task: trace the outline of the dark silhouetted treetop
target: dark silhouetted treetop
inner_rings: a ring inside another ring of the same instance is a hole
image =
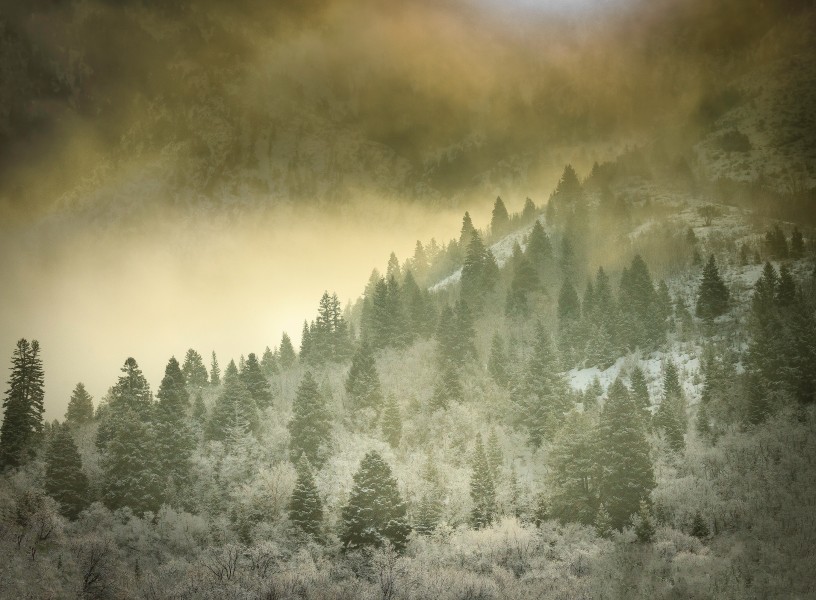
[[[525,250],[525,254],[535,268],[540,270],[549,264],[552,259],[553,254],[552,245],[548,236],[540,222],[536,221],[533,225]]]
[[[210,381],[211,385],[216,386],[220,385],[221,381],[221,373],[218,361],[217,360],[216,354],[213,350],[212,355],[210,377]]]
[[[713,319],[723,314],[728,310],[729,298],[729,292],[719,273],[713,254],[709,258],[704,268],[696,305],[696,313],[698,317],[708,320]]]
[[[471,523],[475,529],[479,529],[489,526],[495,518],[497,510],[495,484],[487,458],[481,436],[477,433],[474,451],[471,463],[472,467],[470,486],[470,493],[473,504],[471,512]]]
[[[171,357],[168,362],[165,369],[165,374],[161,382],[157,395],[159,404],[164,411],[168,411],[180,416],[184,416],[189,403],[189,395],[186,388],[186,379],[175,357]]]
[[[187,351],[182,368],[187,384],[193,387],[205,387],[208,383],[208,374],[202,358],[198,352],[191,348]]]
[[[0,434],[0,470],[7,467],[17,467],[32,456],[43,429],[44,397],[44,373],[39,353],[39,343],[35,340],[29,343],[26,339],[19,339],[12,355],[11,372],[5,397],[3,402],[4,416]]]
[[[214,405],[206,431],[207,439],[226,441],[251,431],[256,431],[259,423],[257,405],[250,392],[242,380],[234,361],[230,361],[225,373],[221,392]]]
[[[270,377],[278,372],[277,355],[267,346],[265,349],[260,362],[261,368],[266,377]]]
[[[677,369],[674,363],[670,361],[666,366],[663,385],[663,397],[655,416],[655,426],[662,430],[671,448],[676,451],[682,450],[686,446],[684,437],[687,427],[686,404],[679,378]]]
[[[500,196],[497,196],[493,208],[490,226],[490,232],[494,239],[496,239],[508,232],[510,225],[510,218],[508,212],[504,203]]]
[[[124,374],[119,377],[117,382],[110,391],[109,398],[110,407],[115,410],[121,407],[127,407],[142,415],[147,415],[152,402],[152,394],[148,383],[134,358],[128,357],[120,371]]]
[[[492,255],[485,247],[478,232],[474,232],[468,246],[461,277],[461,296],[468,304],[472,311],[478,313],[483,306],[485,295],[494,289],[498,276],[498,268]]]
[[[785,234],[777,224],[773,228],[766,233],[765,240],[765,245],[771,257],[777,259],[786,259],[789,255],[789,246]]]
[[[260,410],[271,406],[273,397],[270,385],[254,353],[250,353],[247,358],[244,368],[240,375],[241,379]]]
[[[342,511],[340,540],[345,550],[352,550],[367,547],[378,547],[389,541],[399,553],[405,548],[410,529],[407,519],[407,510],[389,466],[376,451],[371,451],[366,454],[353,478],[352,490],[347,504]]]
[[[73,391],[69,402],[65,416],[66,422],[70,425],[82,425],[92,421],[94,410],[91,396],[87,391],[83,383],[79,381]]]
[[[463,249],[467,249],[471,241],[472,237],[476,232],[469,214],[466,210],[464,214],[458,242],[459,248]]]
[[[521,215],[522,223],[525,224],[533,221],[535,218],[537,210],[536,206],[532,200],[529,197],[525,199]]]
[[[394,396],[389,396],[386,400],[382,415],[381,426],[383,437],[389,444],[393,448],[398,448],[402,435],[402,419],[398,405]]]
[[[581,412],[574,410],[568,413],[562,427],[556,436],[548,456],[550,497],[550,508],[552,516],[563,522],[577,522],[586,525],[593,524],[598,508],[599,481],[600,473],[596,461],[597,430],[591,414],[585,411]]]
[[[75,519],[84,508],[89,504],[88,485],[88,480],[82,469],[82,461],[68,425],[57,425],[52,434],[52,438],[46,453],[45,490],[60,506],[60,512],[69,519]]]

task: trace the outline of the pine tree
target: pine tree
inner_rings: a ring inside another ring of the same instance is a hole
[[[552,245],[549,238],[540,222],[536,221],[533,226],[525,249],[525,254],[535,268],[540,272],[549,266],[552,260],[553,252]]]
[[[208,383],[208,374],[202,358],[200,354],[191,348],[187,351],[182,368],[187,384],[193,387],[205,387]]]
[[[476,232],[469,214],[466,210],[464,214],[458,244],[461,249],[466,250],[471,242],[473,236]]]
[[[153,419],[155,437],[154,454],[162,499],[169,500],[177,506],[189,499],[183,494],[189,481],[190,459],[195,447],[195,437],[186,417],[189,404],[189,395],[186,388],[184,375],[176,359],[172,356],[165,369],[165,375],[156,394],[159,400]]]
[[[368,410],[372,412],[375,417],[381,413],[383,402],[383,396],[374,356],[370,346],[364,341],[360,346],[354,356],[345,384],[345,388],[350,400],[350,411],[357,413]]]
[[[669,362],[666,367],[663,386],[663,398],[655,415],[655,425],[663,431],[672,449],[676,451],[682,450],[685,446],[684,436],[687,428],[686,406],[675,363]]]
[[[297,390],[293,405],[293,416],[288,426],[290,437],[290,456],[293,461],[300,459],[301,455],[305,456],[309,462],[319,468],[323,464],[325,457],[321,452],[321,448],[328,444],[331,431],[331,417],[325,402],[311,373],[307,370]]]
[[[548,456],[550,499],[550,509],[552,516],[563,522],[576,522],[588,525],[593,524],[598,509],[599,475],[597,466],[595,445],[597,432],[590,413],[573,410],[567,416],[563,426],[556,436]]]
[[[278,371],[277,364],[277,359],[274,352],[267,346],[266,346],[260,362],[261,369],[266,377],[271,377]]]
[[[207,409],[200,391],[196,393],[193,404],[192,415],[195,421],[200,424],[204,423],[207,419]]]
[[[655,528],[647,500],[641,500],[636,522],[635,527],[635,533],[638,539],[642,543],[649,543],[653,541],[655,534]]]
[[[415,510],[414,519],[414,530],[418,533],[424,535],[432,533],[437,527],[441,519],[443,510],[441,477],[435,463],[433,454],[429,451],[422,469],[422,482],[424,489]]]
[[[210,375],[210,382],[212,386],[217,386],[221,384],[221,374],[215,351],[213,351],[212,354],[211,366]]]
[[[382,416],[382,421],[381,425],[383,436],[392,448],[398,448],[402,435],[402,421],[398,405],[394,397],[389,397],[386,401]]]
[[[168,362],[165,369],[165,374],[161,382],[157,395],[160,406],[168,412],[171,412],[181,418],[186,414],[186,410],[189,404],[189,395],[186,388],[186,379],[175,357],[171,357]]]
[[[158,472],[159,466],[153,451],[155,439],[149,424],[144,421],[137,412],[127,406],[110,414],[111,435],[101,455],[102,477],[102,499],[107,507],[114,510],[128,506],[137,514],[142,514],[147,511],[155,512],[160,508],[162,497],[162,483]]]
[[[2,427],[0,431],[0,469],[8,467],[14,468],[20,466],[33,452],[43,430],[44,396],[44,377],[41,359],[39,357],[39,344],[35,339],[30,343],[25,339],[20,339],[12,356],[11,376],[8,382],[9,387],[3,402],[4,416]]]
[[[401,277],[401,273],[400,268],[399,261],[395,253],[392,251],[390,254],[389,259],[387,264],[386,275],[385,279],[387,280],[393,277],[397,282]]]
[[[697,511],[692,521],[691,528],[691,535],[701,540],[706,539],[710,534],[708,526],[701,513]]]
[[[796,285],[790,270],[787,265],[780,266],[778,283],[775,297],[776,303],[779,307],[786,308],[790,307],[795,303],[797,294]]]
[[[259,421],[257,404],[241,379],[234,361],[230,361],[224,375],[222,391],[216,400],[212,410],[206,432],[206,438],[214,440],[227,441],[236,436],[257,430]]]
[[[727,311],[729,302],[729,293],[718,271],[713,253],[704,268],[696,305],[696,312],[697,316],[706,320],[711,320],[723,314]]]
[[[295,362],[297,358],[295,351],[290,338],[288,334],[285,331],[282,335],[281,342],[279,348],[279,362],[282,368],[290,368]]]
[[[505,349],[504,341],[497,330],[492,339],[490,356],[488,363],[488,371],[495,382],[502,387],[508,387],[510,378],[508,359]]]
[[[536,448],[546,439],[554,433],[557,426],[562,420],[564,414],[570,409],[571,401],[566,382],[560,374],[558,357],[553,350],[550,337],[540,322],[537,327],[532,354],[526,367],[526,371],[523,381],[512,390],[512,397],[514,402],[517,422],[528,429],[531,444]]]
[[[101,417],[96,437],[96,446],[102,452],[115,434],[115,416],[127,411],[135,413],[142,421],[147,422],[151,419],[153,412],[153,398],[147,381],[134,358],[129,357],[120,370],[123,374],[118,378],[117,382],[109,391],[106,405],[100,407]]]
[[[621,323],[619,330],[622,340],[624,349],[634,350],[639,347],[643,349],[653,349],[664,339],[666,329],[662,317],[660,304],[647,265],[640,255],[635,255],[629,268],[624,270],[621,277],[619,300],[618,304]]]
[[[619,530],[628,523],[632,514],[638,512],[641,501],[647,500],[655,484],[653,469],[649,453],[649,444],[646,437],[640,409],[632,399],[627,389],[618,378],[610,388],[606,402],[601,413],[597,442],[597,460],[599,472],[599,498],[609,515],[611,526]]]
[[[241,379],[260,410],[271,406],[273,397],[269,383],[254,353],[250,353],[247,358],[245,365],[241,372]]]
[[[533,201],[528,197],[525,201],[522,212],[521,217],[523,223],[529,223],[535,219],[536,211],[536,207]]]
[[[79,426],[93,421],[93,409],[92,398],[85,388],[83,383],[79,382],[72,393],[65,416],[66,423],[72,426]]]
[[[421,241],[417,240],[415,247],[414,254],[411,263],[411,270],[419,282],[425,283],[429,268],[429,260],[425,249]]]
[[[644,373],[640,366],[636,365],[631,374],[631,391],[633,399],[643,412],[644,424],[648,425],[651,418],[651,399],[649,393],[647,384]]]
[[[293,525],[303,534],[316,537],[320,535],[323,518],[322,502],[317,489],[311,467],[306,456],[302,454],[296,465],[297,478],[288,509],[289,518]]]
[[[498,483],[502,467],[504,463],[504,458],[496,430],[492,429],[488,439],[486,451],[486,457],[492,479],[493,479],[494,483]]]
[[[478,313],[483,306],[486,294],[493,290],[496,280],[496,274],[491,263],[492,257],[484,245],[478,233],[474,231],[468,245],[461,277],[461,295],[473,312]]]
[[[391,543],[399,553],[405,548],[410,530],[406,515],[406,507],[390,468],[377,451],[368,451],[353,478],[353,487],[347,504],[342,510],[342,520],[340,540],[345,550],[352,550],[367,547],[379,547],[386,541]]]
[[[795,227],[791,236],[790,253],[790,257],[795,260],[799,259],[803,257],[805,248],[803,236],[798,227]]]
[[[531,312],[528,299],[530,294],[541,288],[538,274],[530,259],[521,253],[521,249],[515,245],[512,263],[512,277],[506,300],[505,311],[508,316],[526,317]]]
[[[449,406],[451,402],[460,402],[464,400],[464,393],[460,379],[458,368],[452,364],[448,364],[443,367],[441,372],[438,377],[430,403],[429,407],[432,412],[438,410],[444,410]]]
[[[82,462],[75,442],[67,425],[56,425],[46,456],[45,491],[50,496],[59,504],[61,514],[70,519],[75,519],[88,504],[88,480],[82,469]]]
[[[478,529],[489,526],[493,521],[496,515],[496,496],[495,483],[491,475],[491,471],[483,445],[481,435],[477,435],[472,463],[472,472],[470,486],[470,493],[473,504],[471,515],[471,524]]]
[[[495,239],[497,239],[509,231],[510,224],[510,220],[508,212],[503,201],[500,196],[497,196],[493,209],[490,227],[491,236]]]

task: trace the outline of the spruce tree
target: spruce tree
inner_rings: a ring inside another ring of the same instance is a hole
[[[612,527],[620,529],[630,521],[631,515],[638,512],[641,501],[647,500],[655,484],[654,475],[641,410],[632,399],[625,385],[618,378],[610,387],[607,400],[600,415],[597,443],[597,458],[599,478],[599,498],[608,513]]]
[[[574,410],[567,415],[564,424],[556,436],[548,456],[550,499],[550,509],[552,516],[563,522],[576,522],[588,525],[593,524],[598,508],[599,474],[596,462],[597,457],[595,448],[597,432],[591,413]]]
[[[288,426],[290,437],[290,456],[293,461],[299,460],[302,455],[306,457],[310,463],[319,468],[323,464],[325,457],[321,450],[329,441],[331,430],[331,417],[323,397],[311,372],[307,371],[304,376],[297,390],[293,405],[293,416]]]
[[[279,348],[279,363],[282,368],[290,368],[295,362],[297,358],[293,345],[289,336],[285,331],[282,335],[281,342]]]
[[[490,263],[489,252],[485,247],[478,233],[474,231],[466,250],[466,254],[461,276],[461,297],[466,301],[473,312],[477,313],[481,311],[486,294],[492,290],[495,284],[495,274]]]
[[[458,368],[452,364],[448,364],[443,367],[441,372],[438,376],[430,402],[429,406],[430,412],[447,409],[451,402],[460,402],[464,400],[464,393],[460,379]]]
[[[512,317],[528,317],[530,310],[528,296],[541,288],[538,273],[530,260],[521,251],[519,246],[515,245],[512,263],[512,277],[505,304],[505,313]]]
[[[317,489],[311,467],[305,455],[301,455],[296,466],[297,478],[288,509],[289,518],[293,525],[303,534],[316,537],[320,535],[323,518],[322,502]]]
[[[45,490],[59,505],[61,514],[70,519],[75,519],[79,514],[89,503],[88,486],[88,480],[82,469],[82,461],[70,431],[67,425],[57,425],[53,433],[46,455]]]
[[[536,211],[536,207],[533,201],[528,197],[527,197],[523,206],[521,217],[523,223],[529,223],[535,219]]]
[[[277,359],[274,352],[267,346],[266,346],[260,362],[261,369],[266,377],[270,377],[277,373]]]
[[[510,220],[508,212],[503,201],[500,196],[497,196],[492,213],[490,228],[491,236],[495,239],[497,239],[509,231],[510,224]]]
[[[211,413],[206,431],[206,438],[214,440],[227,441],[237,436],[256,431],[259,422],[257,404],[241,379],[234,361],[230,361],[224,375],[222,391],[216,400]]]
[[[481,435],[477,435],[472,463],[472,472],[470,484],[470,493],[473,504],[471,515],[471,524],[478,529],[489,526],[496,517],[496,494],[495,485],[482,441]]]
[[[424,535],[432,533],[438,526],[443,512],[442,491],[441,477],[435,463],[434,455],[430,451],[422,468],[421,476],[423,491],[414,513],[414,530],[418,533]]]
[[[187,351],[182,368],[187,384],[193,387],[205,387],[208,383],[208,374],[202,358],[198,352],[191,348]]]
[[[111,511],[128,506],[137,514],[141,515],[148,511],[155,513],[160,507],[162,500],[162,482],[159,471],[160,466],[154,452],[155,438],[149,424],[144,421],[136,411],[127,406],[110,413],[110,437],[104,448],[101,458],[102,476],[102,500]]]
[[[375,416],[381,413],[383,402],[383,396],[374,356],[370,346],[364,341],[360,346],[354,356],[345,384],[345,388],[350,400],[350,410],[356,413],[367,410],[371,411]]]
[[[2,427],[0,431],[0,469],[9,467],[14,468],[19,466],[32,455],[43,430],[44,396],[44,378],[42,362],[39,356],[39,344],[35,339],[30,343],[25,339],[20,339],[12,356],[11,374],[7,383],[9,387],[3,402],[4,416]]]
[[[388,540],[399,553],[405,548],[410,530],[406,515],[406,505],[402,498],[390,468],[377,451],[369,451],[363,459],[358,470],[353,477],[353,485],[347,505],[342,509],[340,541],[346,551],[368,547],[378,547]]]
[[[551,241],[540,222],[536,221],[533,226],[530,233],[525,250],[525,254],[535,268],[540,272],[549,266],[552,260],[553,252]]]
[[[390,396],[386,401],[382,416],[381,429],[384,438],[392,448],[398,448],[402,435],[402,421],[398,405],[394,397]]]
[[[100,407],[101,416],[96,438],[96,446],[101,452],[115,434],[115,416],[126,411],[130,411],[136,414],[142,421],[147,422],[153,417],[153,398],[147,381],[134,358],[128,357],[120,370],[123,374],[118,378],[117,382],[109,391],[106,405]]]
[[[642,543],[649,543],[653,541],[655,534],[655,529],[651,513],[648,502],[646,500],[642,500],[640,504],[635,527],[635,533],[638,539]]]
[[[727,311],[729,302],[729,294],[728,290],[719,274],[713,253],[704,268],[696,305],[696,313],[698,317],[707,320],[711,320],[723,314]]]
[[[189,480],[190,460],[195,447],[195,436],[186,418],[189,404],[189,395],[186,388],[184,376],[176,359],[172,357],[167,364],[164,377],[157,392],[158,402],[153,419],[155,435],[154,458],[157,463],[157,471],[162,498],[178,506],[188,499],[184,494]]]
[[[663,397],[655,416],[655,425],[663,431],[671,448],[676,451],[682,450],[685,446],[684,436],[687,428],[686,405],[679,379],[677,369],[673,362],[669,362],[666,367],[663,386]]]
[[[184,417],[187,408],[189,404],[189,395],[186,388],[186,379],[175,357],[171,357],[168,362],[165,369],[165,374],[161,382],[157,395],[160,406],[168,412],[172,412],[180,418]]]
[[[459,247],[463,250],[467,249],[476,231],[474,227],[469,213],[466,211],[463,216],[462,225],[458,242]]]
[[[83,383],[79,381],[73,391],[69,402],[65,416],[66,423],[72,426],[79,426],[93,421],[93,409],[92,398],[85,388]]]
[[[487,441],[486,456],[487,461],[490,471],[494,483],[498,483],[504,461],[504,457],[496,430],[492,429]]]
[[[212,386],[217,386],[221,384],[221,373],[218,361],[216,355],[215,351],[213,351],[212,354],[210,376],[210,382]]]
[[[630,378],[632,398],[641,409],[644,417],[644,424],[648,425],[651,418],[651,401],[645,376],[643,371],[638,364],[633,370]]]
[[[264,409],[271,406],[273,397],[269,383],[254,353],[250,353],[247,358],[244,368],[240,375],[245,386],[252,396],[259,409]]]

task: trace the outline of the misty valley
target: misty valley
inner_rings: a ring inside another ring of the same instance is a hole
[[[39,0],[0,7],[0,362],[7,370],[0,425],[0,599],[187,600],[199,599],[574,600],[816,598],[816,63],[816,10],[805,0],[694,0],[349,2]]]

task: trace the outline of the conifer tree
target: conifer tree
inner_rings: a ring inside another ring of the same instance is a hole
[[[443,511],[441,478],[435,463],[433,453],[429,452],[422,470],[422,482],[424,489],[416,508],[414,516],[414,530],[418,533],[424,535],[432,533],[438,527]]]
[[[394,397],[390,396],[386,401],[382,416],[382,421],[381,425],[383,437],[393,449],[398,447],[402,436],[402,421],[398,405]]]
[[[494,288],[497,278],[497,267],[490,251],[486,249],[479,234],[474,231],[471,236],[471,240],[466,249],[466,254],[461,277],[461,295],[473,312],[479,313],[484,303],[485,297]]]
[[[558,298],[558,315],[560,323],[564,324],[570,321],[577,321],[581,315],[580,301],[575,288],[569,280],[564,280]]]
[[[43,430],[44,396],[44,377],[41,359],[39,357],[39,344],[35,339],[30,343],[25,339],[20,339],[12,356],[12,366],[6,396],[3,402],[4,414],[3,424],[0,430],[0,470],[9,467],[14,468],[20,466],[28,457],[32,456],[37,442]]]
[[[429,407],[432,412],[438,410],[444,410],[449,406],[451,402],[460,402],[464,400],[464,393],[460,379],[458,368],[454,365],[449,363],[443,366],[434,388]]]
[[[171,412],[181,418],[185,415],[189,402],[189,395],[186,388],[186,379],[175,357],[171,357],[168,362],[165,369],[165,374],[161,382],[157,395],[159,401],[159,405],[167,412]]]
[[[159,401],[152,419],[155,431],[154,459],[156,462],[161,496],[165,500],[170,500],[177,506],[187,499],[183,493],[188,483],[190,470],[190,458],[195,447],[195,437],[186,417],[189,404],[189,395],[186,388],[184,375],[176,359],[172,356],[165,369],[165,375],[160,385],[157,395]]]
[[[249,354],[240,375],[243,382],[259,409],[264,409],[271,406],[273,397],[269,383],[254,352]]]
[[[102,477],[102,498],[105,505],[112,510],[128,506],[137,514],[141,515],[147,511],[155,512],[159,509],[162,499],[162,484],[159,474],[159,466],[153,451],[155,439],[149,424],[144,421],[137,412],[127,405],[110,413],[110,436],[101,455]]]
[[[776,290],[775,300],[777,305],[782,308],[786,308],[790,307],[795,303],[797,291],[795,282],[788,266],[784,264],[780,266],[778,283]]]
[[[649,543],[654,540],[655,529],[651,513],[648,502],[645,500],[641,500],[640,507],[637,515],[638,517],[635,528],[635,533],[638,539],[642,543]]]
[[[79,382],[72,393],[65,416],[66,423],[72,426],[85,424],[93,421],[93,410],[92,397],[87,391],[83,383]]]
[[[215,351],[213,351],[212,354],[211,366],[210,375],[210,382],[212,386],[217,386],[221,384],[221,373],[217,359]]]
[[[360,346],[354,356],[345,384],[345,388],[350,400],[350,407],[353,412],[360,412],[368,409],[375,415],[379,415],[383,404],[383,395],[375,360],[373,353],[369,345],[364,341]]]
[[[563,522],[576,522],[588,525],[593,523],[598,509],[599,475],[595,445],[597,432],[590,413],[573,410],[567,415],[564,425],[556,436],[548,456],[550,499],[550,509],[552,516]]]
[[[790,251],[790,257],[795,260],[803,258],[805,249],[803,236],[798,227],[795,227],[791,236]]]
[[[302,455],[306,457],[310,463],[319,468],[323,464],[325,457],[321,450],[329,441],[331,429],[331,417],[323,397],[311,372],[307,371],[304,376],[297,390],[293,405],[293,416],[288,426],[290,437],[290,456],[293,461],[299,460]]]
[[[200,424],[204,423],[207,419],[207,409],[200,391],[195,394],[193,404],[192,415],[196,422]]]
[[[525,199],[522,211],[521,218],[523,223],[528,223],[534,220],[536,212],[536,207],[533,201],[529,197]]]
[[[503,201],[500,196],[497,196],[493,209],[490,227],[491,236],[495,239],[497,239],[509,231],[510,221],[508,212]]]
[[[498,483],[502,465],[504,464],[504,458],[496,430],[492,429],[487,441],[486,456],[487,462],[490,469],[490,473],[494,483]]]
[[[61,513],[69,519],[75,519],[79,514],[89,503],[88,488],[88,480],[82,469],[82,461],[70,431],[67,425],[56,425],[46,455],[45,492],[59,504]]]
[[[618,379],[612,385],[600,416],[597,445],[597,460],[599,471],[599,498],[609,516],[611,526],[619,530],[630,521],[631,515],[638,512],[641,501],[647,500],[655,484],[654,474],[640,409],[632,399],[625,385]]]
[[[222,391],[216,400],[211,413],[206,433],[208,439],[226,441],[235,436],[256,430],[258,425],[258,409],[255,401],[240,376],[234,361],[230,361],[224,375]]]
[[[470,486],[470,493],[473,504],[471,515],[471,524],[478,529],[489,526],[494,520],[496,513],[496,496],[495,483],[491,475],[491,471],[483,445],[481,435],[477,435],[472,463],[472,472]]]
[[[405,311],[408,330],[417,336],[424,337],[431,336],[436,319],[431,301],[427,293],[422,291],[418,285],[411,270],[407,270],[405,274],[403,284],[400,289],[402,297],[401,301]]]
[[[282,335],[281,342],[279,348],[279,362],[282,368],[288,368],[293,365],[297,358],[295,351],[290,338],[288,334],[285,331]]]
[[[564,414],[570,409],[571,401],[566,383],[560,373],[558,357],[553,350],[550,337],[540,322],[537,326],[532,354],[527,365],[523,381],[513,389],[512,395],[515,406],[517,422],[528,429],[531,444],[537,448],[549,436],[554,433],[557,426],[562,420]]]
[[[696,305],[696,312],[697,316],[706,320],[711,320],[725,313],[728,308],[729,298],[729,294],[728,290],[719,274],[713,253],[704,268]]]
[[[526,245],[525,254],[532,264],[539,272],[548,267],[552,259],[553,253],[552,245],[548,236],[540,222],[536,221],[533,226]]]
[[[530,259],[521,253],[520,247],[515,246],[512,264],[512,277],[506,300],[505,311],[508,316],[527,317],[530,311],[528,296],[541,288],[538,274]]]
[[[676,451],[682,450],[685,446],[684,436],[687,428],[686,406],[676,367],[673,362],[669,362],[666,367],[663,386],[663,398],[655,415],[655,425],[663,431],[671,448]]]
[[[651,417],[650,406],[651,408],[651,401],[645,376],[643,371],[639,365],[636,365],[631,374],[631,391],[633,399],[643,412],[644,420],[644,424],[648,425]]]
[[[414,254],[411,261],[411,270],[418,281],[425,283],[429,267],[429,260],[425,249],[421,241],[417,240],[415,247]]]
[[[340,540],[345,550],[352,550],[367,547],[378,547],[387,541],[400,553],[405,547],[410,530],[407,520],[407,510],[389,466],[376,451],[368,451],[353,478],[353,487],[347,504],[342,510],[342,519]]]
[[[492,339],[490,356],[488,363],[488,371],[496,383],[502,387],[507,387],[510,381],[508,358],[505,349],[504,341],[497,330]]]
[[[459,248],[466,250],[471,242],[473,236],[476,232],[469,214],[466,210],[464,214],[458,242]]]
[[[202,358],[198,352],[191,348],[187,351],[182,368],[187,384],[193,387],[205,387],[208,382],[208,374]]]
[[[277,359],[274,352],[267,346],[266,346],[260,362],[261,369],[266,377],[272,377],[277,371]]]
[[[296,466],[297,478],[288,509],[289,518],[293,525],[303,534],[316,537],[320,535],[323,518],[322,502],[317,489],[311,467],[305,455],[301,455]]]
[[[393,277],[398,282],[401,278],[401,272],[400,268],[399,261],[395,253],[392,251],[390,254],[389,259],[387,264],[386,275],[385,277],[386,281]]]

